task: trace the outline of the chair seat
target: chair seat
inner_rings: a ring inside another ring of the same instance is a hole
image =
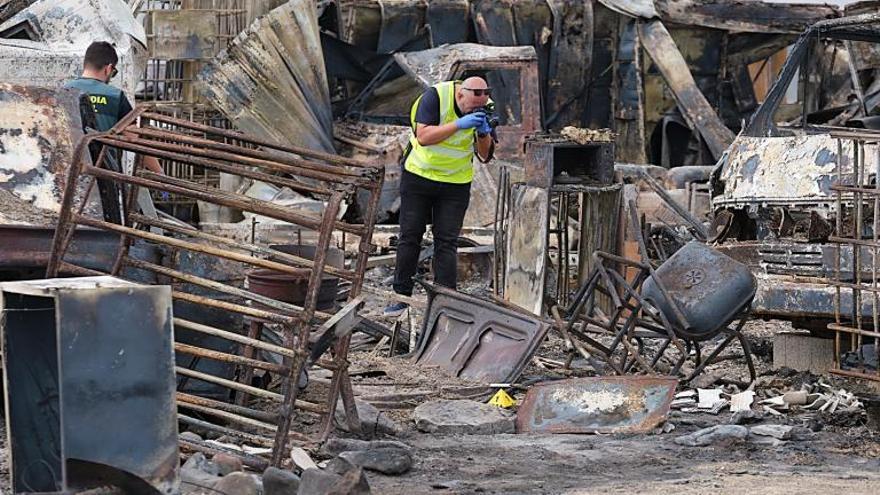
[[[690,242],[675,253],[655,271],[655,275],[647,278],[642,289],[642,296],[659,309],[670,322],[677,333],[682,337],[694,340],[703,340],[711,338],[718,334],[750,304],[756,292],[757,286],[756,279],[747,266],[699,242]],[[682,326],[676,317],[671,305],[654,280],[654,276],[659,278],[672,299],[686,319],[688,324]]]

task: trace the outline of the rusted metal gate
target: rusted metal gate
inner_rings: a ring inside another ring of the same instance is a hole
[[[834,263],[834,277],[827,282],[834,288],[834,322],[827,326],[834,334],[834,373],[880,381],[880,368],[877,361],[877,350],[880,343],[880,288],[878,276],[878,264],[880,260],[880,186],[880,146],[874,133],[856,131],[838,139],[837,161],[832,188],[836,197],[836,218],[835,233],[828,240],[839,245]]]
[[[138,109],[106,133],[89,135],[78,143],[67,183],[47,274],[50,278],[62,273],[92,275],[102,273],[80,267],[65,259],[75,228],[88,227],[116,233],[121,239],[110,274],[124,277],[131,273],[148,273],[172,285],[172,299],[243,316],[249,321],[258,323],[247,336],[239,328],[220,328],[177,317],[173,320],[176,327],[222,339],[238,345],[238,352],[221,352],[176,341],[175,352],[233,365],[245,370],[264,370],[283,376],[280,393],[214,375],[178,366],[178,379],[203,381],[274,404],[268,411],[242,404],[178,392],[178,408],[196,412],[209,421],[179,413],[179,419],[261,447],[272,447],[271,465],[280,466],[289,439],[306,443],[325,439],[332,429],[337,401],[341,394],[350,428],[358,432],[359,426],[347,372],[348,332],[355,323],[360,291],[384,175],[383,167],[312,150],[278,145],[229,130],[215,128]],[[208,234],[171,221],[147,218],[133,209],[139,188],[157,192],[163,191],[217,205],[236,208],[311,229],[316,235],[314,260],[283,252],[254,240],[248,243]],[[133,243],[157,244],[170,251],[193,253],[243,265],[308,278],[305,300],[301,305],[280,301],[241,287],[138,258]],[[145,156],[189,164],[283,187],[325,202],[321,215],[306,213],[194,182],[146,171],[141,162]],[[87,182],[90,189],[99,181],[119,185],[124,221],[115,224],[84,213],[74,194],[79,183]],[[350,282],[349,303],[335,314],[316,310],[320,285],[325,275]],[[324,263],[335,233],[359,237],[359,251],[350,268],[333,267]],[[321,400],[305,400],[302,396],[315,386],[301,391],[297,380],[308,363],[333,371],[329,389],[315,392]],[[370,195],[362,225],[339,220],[341,207],[359,193]],[[295,409],[320,416],[320,430],[312,435],[290,431]],[[133,153],[136,158],[132,176],[107,168],[108,155],[122,151]],[[264,325],[275,325],[283,337],[283,346],[261,340],[257,329]],[[224,450],[215,444],[182,441],[182,447],[209,452]],[[320,356],[309,340],[332,343],[332,357]],[[251,466],[264,469],[267,460],[232,450]],[[256,351],[282,356],[282,365],[258,358]],[[87,153],[90,145],[101,150],[94,166],[90,163]],[[205,296],[206,291],[223,297]]]

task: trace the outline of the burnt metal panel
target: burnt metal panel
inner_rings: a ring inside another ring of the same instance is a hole
[[[158,59],[181,59],[190,60],[211,59],[221,48],[221,43],[218,37],[218,12],[205,9],[198,10],[152,10],[149,14],[149,27],[152,31],[148,36],[148,42],[151,58]]]
[[[265,138],[277,144],[301,146],[324,152],[333,152],[332,117],[329,92],[316,13],[313,4],[304,0],[292,0],[258,19],[231,42],[229,47],[208,64],[198,76],[204,96],[235,124],[236,129]]]
[[[546,93],[544,101],[545,128],[560,128],[566,125],[584,126],[583,113],[587,105],[586,96],[590,84],[589,75],[593,67],[593,2],[572,2],[564,0],[547,0],[552,13],[552,21],[549,51],[549,58],[546,64]]]
[[[671,377],[641,376],[617,376],[610,377],[576,378],[537,384],[531,388],[517,411],[516,426],[517,433],[646,433],[665,421],[679,379]]]
[[[505,247],[504,286],[503,294],[506,301],[523,308],[534,314],[540,315],[543,311],[544,288],[547,269],[547,259],[549,219],[549,192],[547,188],[515,183],[511,189],[508,227],[506,236],[507,242]]]
[[[548,323],[517,308],[510,307],[495,301],[485,300],[421,281],[428,291],[429,301],[422,330],[422,336],[416,358],[418,364],[438,366],[461,378],[490,383],[515,381],[543,340],[549,328]]]
[[[467,42],[471,23],[470,14],[469,0],[431,0],[428,4],[426,12],[426,23],[430,28],[432,46],[438,46],[446,44]]]
[[[381,15],[381,28],[379,33],[377,53],[392,53],[402,48],[420,32],[424,29],[426,4],[420,0],[379,0]]]
[[[177,490],[178,457],[176,407],[174,399],[174,370],[171,292],[168,286],[145,286],[109,277],[91,277],[0,283],[5,320],[2,327],[5,397],[8,408],[7,422],[14,490],[18,492],[65,490],[72,487],[118,484],[129,493],[173,493]]]
[[[680,249],[667,260],[644,282],[642,296],[653,303],[672,321],[674,316],[673,304],[679,308],[688,324],[687,328],[675,329],[678,333],[689,338],[700,339],[711,337],[723,326],[749,305],[756,292],[756,279],[747,266],[699,242],[692,241]],[[665,288],[661,290],[658,278]]]
[[[697,85],[684,57],[662,22],[652,21],[639,25],[639,33],[644,47],[662,74],[674,96],[678,107],[688,122],[690,128],[701,134],[713,156],[717,159],[733,140],[735,136],[722,122]]]

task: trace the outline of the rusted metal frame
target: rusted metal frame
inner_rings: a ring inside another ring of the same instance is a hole
[[[263,321],[283,324],[291,324],[294,319],[293,317],[257,308],[216,300],[206,297],[175,290],[172,290],[172,299],[181,300],[214,308],[233,312]]]
[[[686,353],[685,348],[681,341],[674,332],[670,323],[659,309],[656,308],[647,301],[641,297],[637,290],[630,288],[624,277],[614,270],[610,274],[617,279],[618,283],[622,285],[627,291],[629,296],[637,300],[639,308],[643,311],[648,313],[656,320],[661,321],[659,326],[666,334],[666,336],[681,353]],[[644,327],[642,323],[641,318],[637,324]],[[655,328],[650,330],[659,333]],[[633,312],[633,315],[637,316],[637,313]]]
[[[212,407],[208,407],[200,404],[183,401],[178,399],[177,402],[178,408],[184,408],[204,414],[213,416],[217,418],[249,427],[261,429],[274,433],[275,429],[272,424],[259,421],[240,415]]]
[[[259,254],[287,262],[305,268],[311,268],[314,261],[252,243],[236,241],[228,238],[206,233],[196,229],[183,227],[172,223],[150,218],[139,214],[131,214],[130,218],[132,222],[150,226],[200,239]],[[355,279],[355,271],[337,268],[329,265],[325,267],[325,273],[350,281]]]
[[[218,432],[222,435],[226,435],[243,441],[253,445],[271,448],[272,440],[268,438],[253,434],[242,432],[234,429],[221,426],[206,421],[200,420],[178,412],[178,422],[204,429]]]
[[[341,142],[363,150],[379,154],[386,154],[388,151],[383,148],[365,143],[347,135],[340,133],[339,130],[334,130],[334,139]]]
[[[269,183],[290,188],[296,191],[326,195],[332,194],[332,190],[311,185],[292,179],[261,172],[253,171],[237,165],[229,159],[225,162],[212,157],[199,156],[198,150],[186,147],[186,154],[173,152],[181,147],[170,143],[161,143],[114,136],[114,137],[101,139],[102,143],[142,155],[156,157],[191,165],[196,165]]]
[[[251,300],[260,304],[285,313],[300,315],[304,313],[304,309],[298,306],[273,299],[226,284],[214,281],[130,257],[126,257],[123,261],[125,265],[145,270],[223,293]],[[330,314],[318,313],[321,318],[329,318]]]
[[[178,403],[194,404],[209,408],[221,410],[241,416],[260,421],[272,425],[277,419],[277,415],[269,412],[256,410],[222,401],[206,398],[181,392],[176,392],[176,399]],[[273,426],[272,431],[275,431]]]
[[[503,296],[502,291],[503,283],[502,278],[504,262],[502,255],[503,251],[501,247],[505,241],[503,221],[506,215],[506,203],[507,199],[505,193],[507,189],[508,185],[505,179],[506,167],[503,166],[499,168],[499,177],[498,186],[496,192],[496,199],[493,226],[494,230],[493,236],[495,248],[493,252],[493,294],[497,296]]]
[[[265,351],[270,352],[287,357],[293,357],[294,351],[284,347],[260,340],[252,339],[243,335],[187,320],[175,317],[174,320],[174,325],[208,335],[212,335],[216,337],[220,337],[235,343],[247,345]]]
[[[341,335],[337,335],[337,341],[334,350],[335,359],[333,363],[336,368],[336,372],[331,380],[329,397],[333,399],[332,403],[327,403],[328,415],[325,419],[319,438],[322,441],[326,439],[332,431],[337,401],[337,397],[342,397],[350,433],[357,435],[361,432],[361,426],[348,373],[348,363],[347,356],[351,332]],[[321,327],[313,333],[320,339],[329,332],[336,332],[339,327],[347,322],[348,327],[353,327],[357,322],[356,313],[363,303],[363,298],[359,296],[353,298],[330,319],[323,323]],[[310,358],[315,359],[314,354]]]
[[[211,255],[217,257],[289,274],[301,274],[301,269],[273,261],[242,254],[232,251],[217,248],[204,244],[198,244],[159,234],[94,219],[76,214],[73,219],[75,223],[119,233],[125,236],[130,236],[181,249]]]
[[[211,150],[180,144],[126,136],[109,136],[98,139],[102,142],[116,146],[127,146],[138,152],[146,154],[156,154],[160,153],[179,156],[181,161],[205,160],[205,166],[212,166],[216,168],[222,166],[234,171],[233,173],[242,174],[248,166],[315,179],[336,186],[335,190],[345,186],[369,184],[371,177],[339,175],[336,171],[320,171],[284,164],[264,158],[255,158],[225,151]],[[278,181],[279,177],[268,174],[262,174]],[[300,187],[305,184],[297,183]]]
[[[255,320],[250,320],[248,327],[248,338],[253,341],[260,341],[263,328],[263,323]],[[250,367],[242,367],[238,381],[245,384],[251,383],[253,376],[253,369]],[[243,344],[239,347],[243,357],[248,358],[253,358],[255,354],[255,348],[251,345]],[[250,396],[244,393],[236,394],[235,400],[237,405],[242,405],[246,404]],[[285,375],[289,372],[286,368],[280,374]]]
[[[223,192],[215,189],[209,190],[203,186],[187,181],[149,172],[142,172],[141,176],[130,176],[90,166],[86,168],[86,173],[102,178],[113,179],[117,181],[169,192],[199,200],[241,209],[288,222],[304,227],[319,230],[322,226],[322,221],[310,216],[293,213],[288,209],[238,194]],[[362,225],[350,224],[336,220],[333,225],[337,229],[360,235],[365,230]]]
[[[71,240],[74,227],[70,222],[76,191],[76,186],[84,168],[84,153],[88,151],[88,146],[95,137],[87,135],[76,145],[60,207],[57,226],[54,234],[51,254],[46,271],[46,278],[57,278],[59,265]]]
[[[364,217],[364,228],[362,232],[358,234],[361,238],[358,247],[358,253],[353,266],[355,277],[352,281],[349,299],[353,299],[359,295],[361,291],[366,264],[371,253],[371,242],[381,198],[381,192],[384,185],[384,169],[376,181],[366,188],[371,194]]]
[[[861,300],[861,279],[860,250],[854,244],[861,239],[862,220],[861,216],[863,195],[856,191],[853,195],[854,214],[852,239],[848,243],[853,245],[852,255],[853,279],[855,287],[852,291],[852,311],[850,316],[858,331],[862,331],[861,318],[862,313]],[[852,184],[862,190],[862,184],[860,174],[861,162],[860,158],[861,140],[853,140]],[[861,336],[857,333],[849,333],[850,352],[857,350],[855,339],[861,340]],[[861,366],[861,358],[858,362]]]
[[[172,187],[187,191],[191,194],[207,195],[205,200],[223,206],[229,206],[261,214],[265,216],[282,220],[301,226],[319,230],[326,225],[322,219],[308,215],[292,213],[289,208],[258,200],[239,194],[225,192],[217,189],[207,190],[203,186],[184,180],[177,179],[149,172],[143,172],[137,179],[167,184],[163,189],[173,193]],[[353,224],[333,219],[332,226],[338,230],[360,235],[365,231],[365,226],[361,224]],[[340,194],[347,194],[347,191],[341,191]],[[183,192],[182,195],[186,196],[188,192]]]
[[[218,385],[237,391],[242,391],[278,402],[284,402],[284,396],[273,392],[256,387],[246,385],[205,373],[178,366],[176,369],[176,374]],[[321,405],[301,400],[296,400],[296,407],[317,414],[322,414],[326,413],[326,409]]]
[[[647,251],[641,231],[638,227],[640,223],[638,220],[637,211],[634,200],[630,200],[628,203],[630,217],[636,236],[640,252],[650,276],[654,279],[658,289],[668,301],[676,319],[682,328],[688,328],[689,324],[686,318],[674,300],[670,297],[669,292],[660,278],[656,276],[655,270],[651,264],[647,262],[649,259]]]
[[[874,245],[871,250],[872,258],[872,269],[871,288],[874,289],[871,293],[872,301],[872,328],[876,330],[880,327],[880,296],[878,296],[878,241],[880,241],[880,236],[878,236],[878,228],[880,228],[880,219],[878,219],[878,213],[880,213],[880,195],[873,196],[872,235]],[[880,177],[880,161],[875,161],[875,187],[880,193],[880,181],[876,181],[876,177]],[[874,337],[874,349],[880,348],[880,337]],[[875,159],[880,160],[880,148],[877,149]],[[880,365],[876,372],[880,378]],[[869,177],[863,173],[863,176]]]
[[[337,405],[337,396],[341,395],[350,432],[357,434],[361,431],[361,426],[348,373],[348,354],[350,345],[351,333],[338,339],[335,349],[335,359],[333,365],[336,371],[331,380],[331,387],[327,405],[328,413],[324,426],[320,435],[321,439],[326,439],[331,431]],[[358,253],[354,266],[354,270],[357,278],[353,281],[349,294],[349,301],[354,301],[360,294],[363,284],[364,271],[371,249],[371,239],[380,202],[380,196],[384,181],[383,172],[376,183],[369,189],[371,196],[364,216],[366,231],[360,238]]]
[[[602,344],[586,335],[578,335],[578,339],[573,339],[570,334],[566,329],[567,325],[560,314],[558,306],[554,306],[549,310],[556,324],[555,326],[568,345],[579,353],[586,359],[594,356],[598,356],[618,374],[622,374],[622,370],[620,370],[606,352],[607,349]],[[586,344],[594,348],[594,352],[591,352],[577,340],[584,340]]]
[[[287,432],[289,431],[299,390],[298,379],[306,363],[308,346],[309,328],[308,324],[315,310],[320,285],[323,277],[323,270],[329,245],[334,231],[329,226],[338,213],[343,197],[339,192],[330,197],[324,212],[324,224],[329,227],[321,230],[316,244],[314,264],[310,274],[307,295],[303,304],[304,314],[301,321],[293,325],[292,331],[285,334],[285,346],[295,350],[295,354],[290,365],[290,372],[282,385],[282,400],[279,423],[271,458],[271,464],[279,468],[286,457]],[[328,395],[327,420],[331,422],[338,388],[338,381],[342,375],[341,370],[336,370],[331,381],[330,391]]]
[[[265,470],[270,465],[264,459],[237,451],[230,449],[222,448],[216,445],[208,444],[201,442],[192,440],[180,439],[179,442],[182,448],[201,452],[212,455],[220,453],[231,455],[241,459],[244,465],[261,472]]]
[[[756,373],[753,361],[751,357],[751,351],[749,343],[742,333],[742,328],[749,319],[751,303],[751,299],[744,307],[739,316],[739,322],[736,329],[732,330],[728,328],[722,331],[729,334],[727,338],[710,353],[705,360],[698,361],[698,365],[694,370],[683,382],[688,383],[694,378],[702,372],[705,367],[713,363],[717,357],[730,343],[734,339],[738,339],[743,349],[750,376],[750,385],[756,380]],[[694,345],[699,349],[697,342],[693,341]],[[696,355],[699,356],[699,350]]]
[[[242,158],[254,158],[260,161],[269,161],[298,168],[297,170],[290,169],[289,173],[300,174],[302,168],[330,174],[337,174],[344,177],[348,176],[357,178],[364,177],[365,172],[370,173],[365,169],[351,169],[334,165],[330,165],[305,160],[289,159],[283,157],[273,156],[268,160],[265,151],[257,149],[249,148],[184,134],[176,133],[156,127],[148,126],[146,127],[134,127],[127,129],[127,132],[156,139],[169,139],[179,143],[189,144],[201,148],[207,148],[222,152],[234,153]]]
[[[851,335],[856,335],[870,337],[880,337],[880,332],[874,332],[844,325],[830,324],[829,323],[828,328],[833,330]]]
[[[378,165],[363,161],[322,152],[306,148],[282,145],[243,134],[237,131],[229,130],[213,127],[152,112],[144,112],[143,117],[156,121],[206,133],[233,139],[262,147],[309,157],[344,166],[363,168],[376,168]]]
[[[832,191],[834,191],[836,198],[836,233],[843,233],[843,206],[842,193],[844,192],[834,188],[835,185],[841,184],[842,172],[842,167],[837,167],[836,180],[832,185]],[[835,322],[838,326],[842,324],[841,315],[841,286],[835,286],[834,311]],[[841,345],[840,339],[841,337],[840,332],[835,331],[833,364],[835,368],[840,369],[841,367],[840,357]],[[842,263],[842,249],[837,249],[835,260],[835,276],[838,281],[842,281],[841,267]],[[842,139],[838,138],[837,142],[838,146],[838,157],[843,157],[843,144]]]
[[[252,369],[256,368],[281,374],[285,374],[287,370],[286,366],[254,359],[250,356],[242,356],[220,352],[196,346],[175,342],[174,346],[175,352],[224,362],[236,364]]]
[[[840,369],[835,369],[828,371],[832,374],[849,377],[864,379],[875,381],[880,381],[880,377],[876,374],[871,374]]]

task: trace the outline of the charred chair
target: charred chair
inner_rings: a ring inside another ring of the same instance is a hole
[[[660,361],[665,355],[672,366],[664,372],[679,374],[684,363],[690,356],[694,356],[695,368],[684,381],[690,381],[716,360],[724,349],[736,339],[741,343],[752,383],[756,376],[748,342],[741,332],[750,315],[751,303],[756,291],[755,279],[747,267],[701,243],[693,242],[681,248],[656,270],[648,263],[637,262],[601,252],[593,253],[594,269],[566,309],[553,308],[552,313],[563,336],[572,347],[586,356],[600,357],[617,375],[636,371],[655,372]],[[701,344],[725,336],[723,341],[704,360],[701,354]]]

